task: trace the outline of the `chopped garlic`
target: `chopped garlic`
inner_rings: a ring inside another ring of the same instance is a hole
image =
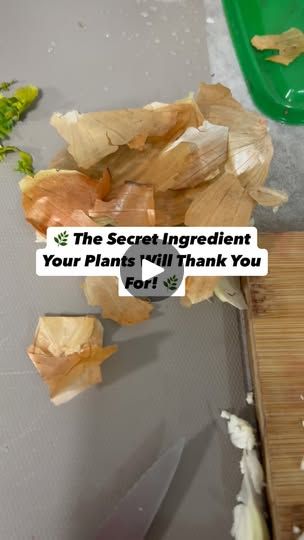
[[[247,393],[246,400],[247,404],[252,405],[254,404],[254,398],[253,393],[252,391]]]
[[[238,448],[247,450],[251,450],[255,447],[256,440],[253,428],[248,422],[226,411],[222,411],[221,416],[227,420],[228,420],[228,430],[231,440],[232,444]]]
[[[226,302],[241,310],[247,309],[247,305],[242,291],[241,289],[240,278],[235,276],[223,276],[218,282],[214,290],[214,294],[223,302]]]
[[[262,508],[262,491],[264,483],[264,473],[256,452],[253,448],[256,443],[253,429],[248,422],[231,414],[226,411],[222,411],[221,416],[228,421],[228,430],[232,443],[237,447],[243,449],[242,458],[240,463],[243,479],[241,489],[237,497],[238,504],[235,507],[233,512],[234,518],[231,534],[236,540],[270,540]]]
[[[240,465],[242,474],[245,474],[247,469],[248,475],[249,475],[256,493],[261,494],[264,486],[264,472],[261,464],[258,458],[257,452],[254,449],[248,452],[244,451],[243,454]]]

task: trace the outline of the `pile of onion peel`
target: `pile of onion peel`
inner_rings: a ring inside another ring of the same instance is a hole
[[[23,206],[26,218],[40,234],[44,235],[49,225],[77,226],[177,226],[249,226],[256,203],[276,209],[287,201],[287,193],[264,187],[274,151],[266,120],[257,113],[245,110],[224,85],[202,83],[196,95],[171,104],[153,103],[141,108],[79,114],[76,110],[65,114],[54,113],[51,123],[68,145],[52,160],[53,169],[42,171],[33,178],[27,177],[22,180]],[[112,280],[105,300],[105,278],[91,281],[86,279],[85,291],[91,305],[101,305],[104,315],[122,324],[132,324],[148,318],[152,308],[145,300],[126,304],[126,299],[118,297],[116,282]],[[219,298],[229,302],[229,294],[224,295],[218,277],[188,277],[186,281],[186,293],[181,303],[188,306],[204,301],[216,294]],[[245,308],[240,291],[231,303]],[[88,293],[88,283],[95,283]],[[109,300],[116,308],[109,309]]]

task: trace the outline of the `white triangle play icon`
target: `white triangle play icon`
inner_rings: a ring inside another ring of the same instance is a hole
[[[164,272],[165,271],[162,267],[151,262],[146,259],[142,259],[142,281],[145,281],[151,279],[156,276]]]

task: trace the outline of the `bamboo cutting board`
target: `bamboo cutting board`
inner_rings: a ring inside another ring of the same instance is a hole
[[[304,452],[304,428],[302,423],[304,419],[304,232],[263,234],[259,236],[259,246],[267,249],[269,253],[269,274],[265,277],[253,277],[245,279],[245,292],[248,304],[248,331],[249,345],[255,389],[255,398],[263,447],[267,479],[267,488],[273,524],[274,536],[276,540],[294,540],[293,525],[297,525],[304,530],[304,472],[300,468]]]

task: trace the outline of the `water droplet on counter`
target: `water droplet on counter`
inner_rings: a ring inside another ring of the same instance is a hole
[[[186,65],[190,65],[191,64],[191,60],[188,59],[185,61]]]
[[[158,44],[160,43],[160,39],[159,38],[155,38],[154,41],[157,45]]]
[[[56,44],[53,40],[47,50],[48,53],[50,54],[54,52]]]
[[[106,86],[104,86],[104,91],[107,92],[108,92],[109,88]]]
[[[83,22],[82,21],[78,21],[78,23],[77,23],[80,28],[84,30],[88,29],[87,28],[87,25]]]
[[[215,22],[215,20],[211,17],[207,17],[206,22],[209,24],[214,24]]]
[[[148,26],[152,26],[153,23],[151,21],[147,21],[146,24]]]
[[[171,35],[174,36],[172,37],[177,36],[177,32],[176,31],[172,31],[174,32],[171,32]]]
[[[173,50],[172,51],[171,49],[170,54],[175,56],[176,54],[177,56],[177,52]]]
[[[106,38],[110,38],[110,33],[106,33],[105,36]]]
[[[141,12],[141,16],[145,18],[149,17],[149,13],[145,11],[143,12]]]
[[[190,33],[190,28],[186,27],[188,28],[185,28],[184,32],[185,30],[185,33]]]

